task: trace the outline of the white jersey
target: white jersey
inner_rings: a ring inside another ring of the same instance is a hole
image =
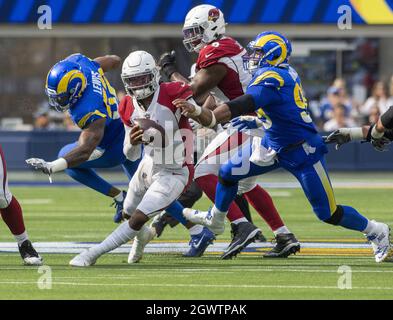
[[[128,152],[130,160],[135,160],[133,156],[139,154],[141,146],[131,146],[129,142],[129,134],[133,122],[139,118],[146,118],[154,121],[162,127],[165,131],[165,148],[160,141],[154,141],[148,144],[144,148],[144,154],[153,158],[154,165],[162,168],[173,169],[181,168],[192,163],[193,149],[193,134],[187,118],[181,115],[180,110],[175,107],[172,102],[178,98],[188,99],[192,97],[192,92],[188,85],[180,82],[162,83],[154,94],[151,102],[149,106],[146,110],[140,105],[136,99],[129,96],[125,96],[119,106],[119,112],[125,126],[126,131],[125,148],[139,148],[135,151]]]

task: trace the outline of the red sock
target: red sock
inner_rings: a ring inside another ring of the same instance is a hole
[[[22,210],[19,203],[15,197],[13,197],[11,202],[10,204],[7,208],[3,209],[0,210],[2,218],[9,228],[13,235],[18,235],[22,234],[25,230],[24,222],[23,217]]]
[[[285,225],[281,218],[277,210],[274,205],[273,201],[270,195],[263,189],[258,185],[250,191],[244,194],[246,198],[259,214],[263,218],[273,231]]]
[[[213,203],[215,202],[216,189],[218,182],[218,177],[215,175],[208,175],[206,176],[200,177],[196,179],[195,180],[199,186]],[[232,202],[228,210],[227,218],[232,222],[241,218],[244,218],[244,216],[240,209],[235,202]]]

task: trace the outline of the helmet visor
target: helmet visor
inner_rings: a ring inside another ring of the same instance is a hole
[[[125,87],[131,90],[135,90],[143,88],[147,86],[151,85],[152,82],[154,77],[152,73],[150,72],[148,73],[144,73],[136,75],[129,76],[125,75],[122,75],[122,77]]]
[[[248,53],[243,56],[243,61],[244,69],[252,73],[256,71],[260,65],[261,60],[263,59],[265,55],[264,51],[260,48],[256,48],[251,45],[250,44],[247,48],[247,52]]]
[[[191,52],[195,51],[197,47],[201,44],[203,37],[203,31],[202,27],[198,26],[191,26],[193,27],[188,27],[183,29],[183,43],[186,48],[189,52]]]

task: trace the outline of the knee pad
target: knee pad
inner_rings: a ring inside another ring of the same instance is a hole
[[[337,209],[335,211],[331,216],[331,217],[326,220],[324,220],[324,222],[332,225],[339,225],[343,217],[344,211],[342,207],[343,206],[337,205]]]
[[[0,195],[0,209],[6,209],[10,204],[12,199],[12,195],[9,193],[4,194],[1,190]]]

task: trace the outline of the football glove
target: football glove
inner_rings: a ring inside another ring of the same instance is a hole
[[[327,136],[323,136],[323,139],[326,144],[335,144],[335,149],[337,150],[343,145],[350,142],[351,141],[351,137],[348,131],[342,129],[338,129]]]
[[[157,64],[160,68],[163,74],[169,79],[173,73],[177,71],[176,66],[176,54],[174,50],[173,51],[162,54],[159,59]]]
[[[243,132],[247,130],[260,128],[263,124],[262,120],[255,116],[240,116],[231,120],[231,122],[232,126],[240,132]]]
[[[390,138],[390,132],[385,132],[382,137],[378,138],[373,137],[372,133],[375,126],[375,124],[371,125],[369,130],[367,136],[366,140],[371,143],[375,150],[379,152],[382,152],[387,151],[388,147],[388,145],[392,142]]]
[[[39,170],[46,174],[51,175],[52,173],[51,167],[51,163],[49,163],[42,159],[36,158],[31,158],[26,160],[26,163],[32,166],[35,170]]]

